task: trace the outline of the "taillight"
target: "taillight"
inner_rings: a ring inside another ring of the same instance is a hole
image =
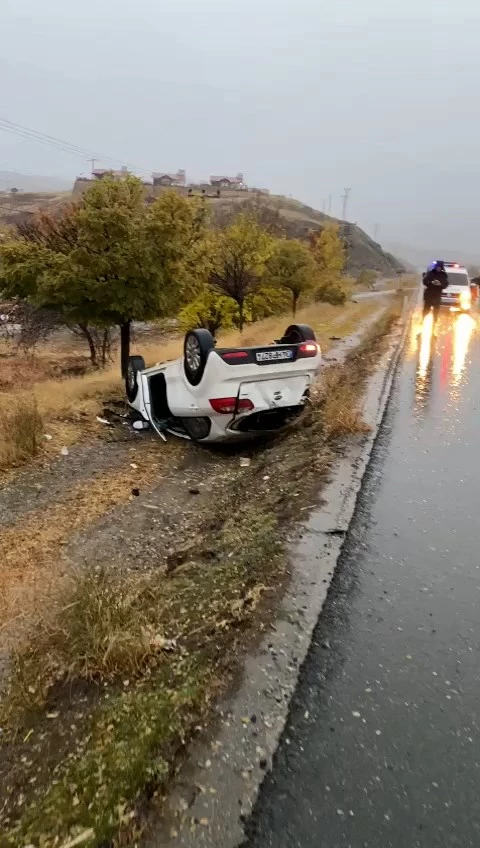
[[[222,354],[222,358],[226,361],[248,359],[248,351],[230,351]]]
[[[305,342],[300,344],[298,348],[298,358],[302,358],[313,357],[317,355],[319,350],[319,346],[313,342]]]
[[[222,398],[210,399],[210,405],[215,412],[219,414],[233,414],[236,412],[242,412],[254,410],[254,405],[250,399],[239,399],[235,397],[230,397],[228,398]]]

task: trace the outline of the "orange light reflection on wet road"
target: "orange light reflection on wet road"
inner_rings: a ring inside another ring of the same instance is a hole
[[[452,384],[457,386],[461,379],[464,370],[467,353],[473,331],[476,325],[475,321],[469,314],[462,314],[456,319],[453,330],[453,349],[452,372]]]
[[[431,346],[433,334],[433,313],[429,312],[425,317],[423,321],[421,333],[420,344],[419,357],[418,376],[422,378],[426,376],[428,366],[431,354]]]

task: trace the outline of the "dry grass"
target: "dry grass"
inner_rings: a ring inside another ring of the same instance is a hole
[[[39,452],[42,439],[43,424],[36,398],[27,396],[17,400],[15,399],[10,406],[1,411],[0,420],[0,468],[15,465],[37,456]]]
[[[72,577],[55,616],[44,620],[27,649],[17,653],[16,675],[11,679],[13,693],[21,692],[22,705],[33,706],[43,699],[54,679],[73,681],[99,679],[103,681],[139,675],[160,654],[202,642],[205,636],[228,627],[232,619],[240,619],[245,608],[255,606],[262,593],[258,583],[258,575],[269,558],[281,551],[276,519],[259,511],[257,507],[249,506],[237,511],[236,519],[228,519],[209,544],[209,565],[199,569],[198,561],[185,566],[175,579],[169,579],[163,570],[155,569],[139,576],[120,572],[113,568],[92,566]]]
[[[119,374],[118,360],[104,371],[91,371],[81,376],[58,379],[44,379],[53,362],[58,368],[61,358],[71,356],[63,343],[54,348],[51,344],[41,348],[35,360],[15,356],[15,367],[9,359],[0,358],[0,388],[4,387],[0,392],[0,420],[7,417],[13,401],[17,401],[22,405],[30,403],[33,384],[39,417],[43,420],[46,433],[53,436],[52,441],[43,443],[45,454],[58,453],[60,445],[71,445],[83,437],[97,433],[101,427],[96,421],[96,417],[101,411],[103,401],[109,397],[123,397],[123,383]],[[378,303],[364,302],[337,307],[320,303],[312,304],[299,310],[295,322],[311,324],[325,353],[332,345],[331,336],[342,338],[348,336],[367,318],[378,309]],[[218,343],[222,346],[252,346],[269,342],[280,336],[293,319],[289,316],[276,316],[247,327],[241,335],[237,330],[221,335]],[[162,342],[142,341],[138,348],[148,365],[176,358],[182,354],[183,336]],[[21,459],[13,444],[0,454],[0,469],[17,464]],[[137,352],[137,346],[133,345],[133,352]],[[9,441],[8,433],[4,433],[5,438]]]
[[[401,301],[396,299],[367,332],[362,341],[348,358],[346,365],[341,368],[330,368],[324,375],[322,383],[322,392],[324,396],[323,417],[324,434],[327,440],[334,441],[342,440],[351,435],[369,432],[362,418],[361,405],[363,398],[363,386],[366,379],[376,365],[385,339],[395,321],[401,316]]]
[[[47,786],[30,785],[27,803],[14,792],[15,815],[4,828],[4,844],[14,846],[31,842],[47,846],[59,845],[78,833],[78,828],[93,828],[87,846],[106,844],[127,820],[116,813],[145,786],[145,781],[163,779],[169,771],[169,758],[183,740],[186,731],[208,705],[227,651],[243,623],[253,616],[265,590],[265,580],[274,575],[277,583],[281,572],[280,544],[275,519],[250,506],[237,512],[235,521],[227,521],[214,540],[214,559],[204,569],[194,563],[173,581],[156,572],[139,580],[93,569],[80,575],[57,617],[15,661],[8,708],[15,708],[20,721],[32,707],[42,703],[55,681],[67,680],[72,686],[80,680],[102,679],[107,686],[102,706],[87,718],[79,708],[89,743],[85,746],[83,737],[70,742],[70,750],[55,770],[55,779],[46,773]],[[36,749],[43,751],[43,735],[37,719],[35,734],[29,744],[29,754],[37,766]],[[66,711],[64,728],[79,721],[78,704]],[[15,758],[12,778],[25,767]],[[63,751],[66,737],[63,729],[57,743]],[[107,683],[113,677],[124,681],[120,687]],[[46,717],[45,731],[53,727]]]
[[[354,434],[369,432],[362,419],[361,406],[362,396],[359,392],[358,379],[358,373],[354,372],[350,373],[345,367],[332,367],[325,372],[322,382],[322,393],[324,397],[323,412],[323,424],[325,436],[328,440],[339,440]]]
[[[149,449],[143,444],[140,458],[132,448],[130,456],[137,468],[114,468],[69,490],[59,503],[55,503],[39,512],[30,513],[22,520],[0,531],[0,549],[2,553],[2,567],[0,571],[0,647],[4,652],[18,643],[26,633],[31,631],[33,623],[42,621],[70,580],[71,570],[64,553],[64,543],[76,532],[89,525],[112,509],[130,500],[132,487],[144,487],[157,480],[162,466],[168,466],[169,473],[173,473],[183,456],[183,442],[171,444],[168,454],[159,452],[154,444]]]
[[[0,395],[17,393],[20,389],[24,389],[44,380],[51,378],[52,374],[50,368],[46,363],[43,357],[26,356],[22,354],[14,356],[9,352],[3,352],[0,344]]]
[[[289,323],[307,323],[314,329],[323,351],[327,352],[332,345],[331,335],[342,338],[349,335],[362,322],[378,309],[378,305],[370,302],[354,303],[349,302],[344,306],[334,306],[323,303],[314,303],[300,309],[294,319],[290,316],[276,316],[246,327],[243,334],[236,332],[222,335],[219,340],[219,344],[227,346],[246,345],[252,346],[271,341],[281,336]]]

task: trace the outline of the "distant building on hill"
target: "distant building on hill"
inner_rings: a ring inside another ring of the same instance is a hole
[[[200,196],[206,198],[214,198],[234,196],[237,192],[269,194],[268,190],[262,189],[248,188],[243,173],[238,172],[236,176],[221,175],[217,176],[211,176],[209,182],[204,181],[197,183],[190,181],[188,183],[185,169],[178,169],[175,173],[169,172],[153,172],[150,180],[141,180],[148,196],[157,196],[169,187],[186,196]],[[73,191],[74,196],[80,195],[93,183],[109,177],[118,181],[133,173],[125,166],[118,170],[111,168],[94,168],[89,177],[83,176],[77,177]]]
[[[179,170],[175,173],[159,172],[154,172],[152,175],[153,186],[172,187],[186,187],[186,170]]]
[[[95,180],[100,180],[106,177],[112,177],[115,179],[121,179],[129,175],[131,173],[126,166],[122,166],[121,170],[109,169],[92,169],[92,175]]]
[[[217,189],[244,190],[248,189],[244,180],[244,176],[242,173],[238,173],[236,177],[222,176],[210,176],[210,184]]]

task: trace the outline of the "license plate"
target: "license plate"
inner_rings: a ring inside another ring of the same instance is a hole
[[[259,362],[280,361],[291,360],[293,357],[293,350],[289,349],[285,350],[281,350],[261,351],[256,352],[256,361]]]

